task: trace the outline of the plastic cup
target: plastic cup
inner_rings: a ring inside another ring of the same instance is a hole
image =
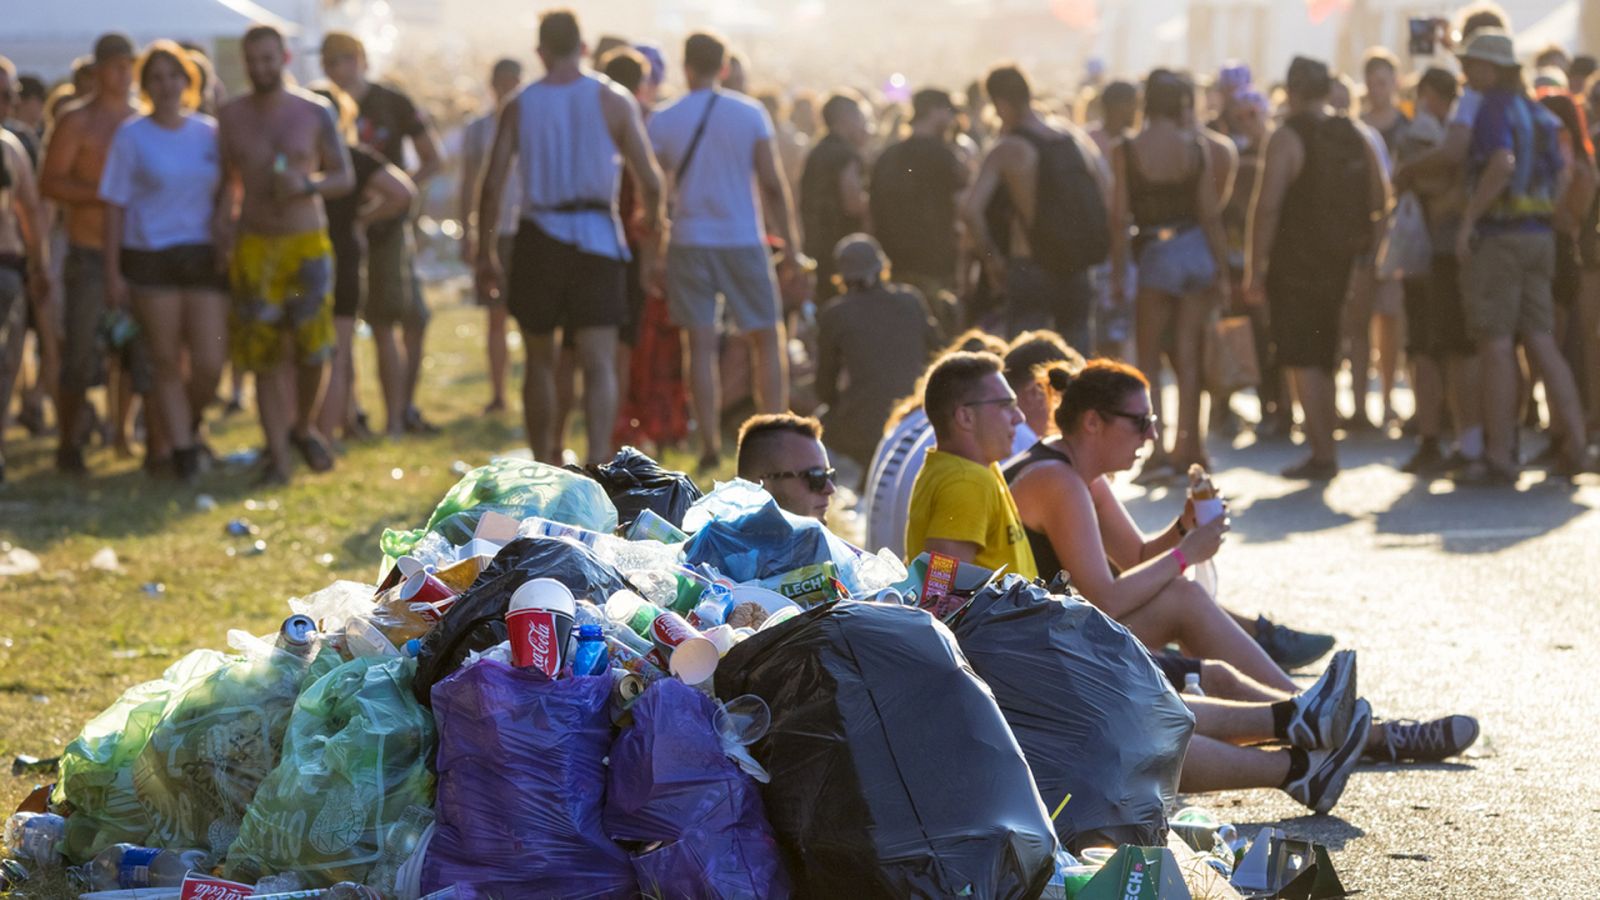
[[[704,631],[704,636],[716,646],[720,657],[729,652],[738,640],[733,627],[725,624],[719,624]]]
[[[506,618],[513,665],[524,668],[534,668],[553,679],[558,676],[567,660],[567,646],[574,626],[576,607],[575,597],[565,585],[552,579],[537,578],[524,583],[512,594]]]
[[[660,655],[667,660],[668,670],[686,683],[693,685],[702,683],[713,675],[720,658],[717,646],[676,613],[668,611],[660,614],[651,624],[650,633]]]
[[[399,593],[400,600],[429,604],[440,604],[455,597],[457,592],[439,578],[434,572],[424,569],[415,572],[407,577],[401,585]]]
[[[714,726],[721,737],[725,740],[741,746],[747,746],[763,738],[770,728],[771,718],[769,705],[760,697],[752,694],[745,694],[731,699],[718,707],[714,717]]]

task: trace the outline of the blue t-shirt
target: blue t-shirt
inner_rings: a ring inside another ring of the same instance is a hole
[[[1501,150],[1509,150],[1515,158],[1514,169],[1506,189],[1484,216],[1479,227],[1486,232],[1547,229],[1557,203],[1556,190],[1564,163],[1559,146],[1560,121],[1548,110],[1520,93],[1507,90],[1491,90],[1483,94],[1482,104],[1474,121],[1468,156],[1469,183],[1475,185],[1485,170],[1492,155]]]

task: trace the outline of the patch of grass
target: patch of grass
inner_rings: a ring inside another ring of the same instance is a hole
[[[192,487],[145,477],[134,460],[115,460],[107,449],[89,454],[92,477],[81,480],[60,477],[53,471],[53,439],[13,439],[8,446],[8,481],[0,487],[0,539],[35,553],[43,564],[39,573],[0,579],[0,774],[0,803],[7,812],[33,788],[37,779],[11,777],[5,764],[17,753],[56,756],[89,720],[130,686],[158,677],[170,663],[196,648],[226,649],[228,629],[270,634],[287,614],[286,599],[311,593],[336,579],[373,580],[381,557],[377,541],[383,527],[417,527],[456,479],[452,463],[482,464],[495,454],[523,446],[520,411],[483,415],[489,392],[485,372],[483,312],[470,306],[439,308],[429,332],[420,406],[443,429],[438,435],[349,443],[335,471],[317,476],[301,468],[289,487],[256,488],[254,470],[223,465]],[[249,412],[224,419],[212,415],[212,444],[221,456],[260,445],[257,423]],[[364,407],[381,419],[371,342],[358,340],[358,374]],[[104,546],[117,553],[120,571],[91,568],[89,561]],[[261,529],[254,537],[230,537],[226,525],[242,517]],[[667,450],[662,462],[692,472],[693,453]],[[216,508],[203,511],[195,501],[202,493],[216,499]],[[581,445],[578,417],[569,446]],[[264,553],[251,548],[256,539],[266,542]],[[512,371],[513,398],[521,376]]]

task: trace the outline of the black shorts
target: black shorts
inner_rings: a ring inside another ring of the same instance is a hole
[[[586,253],[572,245],[556,240],[530,221],[524,220],[517,232],[509,276],[508,310],[525,333],[546,334],[558,328],[568,331],[597,327],[620,327],[626,320],[626,263],[622,260]]]
[[[1186,678],[1189,674],[1200,675],[1202,670],[1202,660],[1185,656],[1169,650],[1152,653],[1153,660],[1175,690],[1181,693],[1185,686]]]
[[[1433,257],[1429,276],[1404,280],[1404,295],[1407,320],[1407,354],[1441,360],[1472,355],[1477,350],[1467,328],[1460,286],[1459,262],[1453,254],[1438,254]]]
[[[1291,368],[1315,368],[1333,372],[1338,364],[1342,313],[1351,273],[1351,267],[1334,267],[1323,271],[1284,272],[1270,268],[1266,281],[1271,333],[1279,366]]]
[[[204,289],[227,291],[227,277],[217,267],[214,247],[208,243],[176,246],[152,251],[123,247],[120,256],[120,267],[123,277],[132,285],[144,288]]]
[[[356,318],[361,312],[366,276],[365,260],[359,243],[352,235],[332,240],[334,252],[333,316]]]

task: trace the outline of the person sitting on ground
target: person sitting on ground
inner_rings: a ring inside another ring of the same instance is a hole
[[[1002,376],[1002,359],[987,353],[953,353],[936,362],[926,376],[923,405],[935,435],[935,446],[927,451],[926,460],[913,485],[904,548],[908,561],[925,552],[940,554],[996,571],[1002,570],[1031,579],[1037,576],[1037,567],[1016,506],[997,464],[1008,456],[1016,428],[1023,420],[1015,394]]]
[[[1011,456],[1024,452],[1041,438],[1054,430],[1052,415],[1055,403],[1044,377],[1047,367],[1064,363],[1070,372],[1080,370],[1085,363],[1084,357],[1055,332],[1041,329],[1023,332],[1013,339],[1003,356],[1005,379],[1017,397],[1025,421],[1017,427]]]
[[[1042,442],[1010,464],[1006,473],[1042,575],[1048,578],[1062,570],[1088,601],[1122,623],[1154,652],[1175,641],[1185,654],[1205,660],[1184,660],[1158,653],[1157,662],[1177,685],[1186,673],[1199,671],[1205,693],[1219,698],[1256,702],[1283,702],[1295,693],[1295,686],[1203,588],[1182,576],[1187,568],[1213,557],[1229,527],[1226,515],[1199,525],[1191,501],[1169,527],[1152,539],[1140,531],[1126,507],[1112,493],[1109,476],[1131,468],[1141,447],[1156,427],[1148,401],[1148,384],[1136,369],[1109,360],[1095,360],[1074,377],[1061,368],[1051,370],[1052,386],[1063,395],[1055,416],[1062,435]],[[1371,727],[1364,752],[1396,759],[1438,760],[1462,752],[1476,740],[1479,725],[1468,716],[1451,715],[1424,723],[1389,721]]]
[[[827,450],[822,441],[824,424],[814,418],[785,413],[781,414],[758,414],[748,419],[740,426],[736,453],[738,477],[762,486],[775,500],[780,508],[794,515],[824,520],[836,488]]]
[[[911,394],[901,401],[891,413],[882,438],[869,466],[863,496],[863,514],[868,523],[867,544],[875,548],[887,548],[898,555],[903,553],[907,519],[913,485],[934,439],[933,432],[922,406],[922,379]],[[936,358],[958,351],[972,352],[984,351],[1000,355],[1006,354],[1006,344],[998,338],[974,327],[959,335]]]
[[[835,278],[843,293],[828,303],[818,314],[818,358],[815,382],[818,399],[829,406],[822,418],[834,437],[835,448],[865,471],[883,431],[883,426],[898,399],[907,395],[939,346],[938,329],[919,293],[907,286],[888,282],[888,262],[877,242],[867,234],[846,235],[833,250]]]

